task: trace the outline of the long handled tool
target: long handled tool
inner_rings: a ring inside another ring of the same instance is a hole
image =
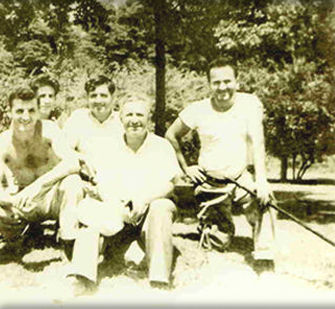
[[[335,242],[334,242],[319,232],[310,227],[293,215],[289,213],[285,210],[281,208],[277,205],[273,203],[271,201],[269,202],[265,205],[271,207],[275,209],[279,212],[285,215],[290,218],[290,219],[303,227],[307,230],[311,232],[334,247],[335,247]],[[253,197],[257,198],[257,197],[256,193],[252,191],[248,188],[242,185],[236,181],[227,177],[225,178],[230,182],[235,184],[235,185],[249,193]]]

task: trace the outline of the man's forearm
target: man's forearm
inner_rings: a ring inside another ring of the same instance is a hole
[[[58,163],[55,167],[48,172],[38,178],[35,182],[42,186],[47,186],[52,185],[57,182],[61,180],[67,176],[72,174],[79,173],[80,168],[79,161],[75,158],[71,159],[63,160],[62,161]]]
[[[258,186],[262,186],[267,185],[266,168],[265,162],[266,158],[265,153],[264,138],[261,134],[261,136],[258,136],[258,139],[253,140],[253,160],[254,160],[256,184]],[[263,133],[261,130],[260,134]]]
[[[187,167],[188,167],[187,163],[183,154],[180,146],[180,142],[175,136],[168,134],[166,137],[172,145],[175,150],[178,162],[183,171],[185,172]]]

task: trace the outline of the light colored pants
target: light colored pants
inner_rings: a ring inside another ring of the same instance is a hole
[[[38,200],[32,199],[32,202],[24,209],[22,209],[26,220],[30,222],[42,222],[46,220],[59,220],[59,237],[65,240],[72,240],[76,238],[79,225],[77,214],[77,206],[83,197],[83,187],[81,178],[76,174],[72,174],[58,182],[47,191],[41,195],[38,196]]]
[[[257,201],[244,190],[238,187],[234,184],[229,184],[223,187],[214,187],[205,185],[205,187],[200,186],[195,190],[197,195],[206,194],[209,198],[212,194],[212,198],[221,194],[229,194],[232,199],[232,207],[239,205],[243,207],[244,213],[249,224],[251,225],[252,229],[254,245],[254,250],[253,255],[254,259],[267,259],[271,260],[274,259],[274,232],[274,213],[272,209],[268,207],[265,211],[261,211]],[[252,191],[256,188],[251,174],[246,172],[236,181]],[[233,225],[231,210],[227,205],[222,205],[228,225]]]
[[[173,202],[168,199],[157,199],[150,204],[148,213],[140,232],[139,241],[144,240],[145,245],[145,249],[149,272],[149,281],[169,282],[171,270],[173,254],[172,229],[173,218],[176,208]],[[87,226],[80,229],[78,236],[75,242],[70,275],[81,275],[95,282],[97,281],[97,274],[99,258],[100,244],[100,237],[103,236],[100,229],[95,226]],[[114,228],[119,226],[119,218],[114,217],[110,217],[110,221],[115,221],[115,225],[110,223],[114,233],[118,230]],[[99,202],[95,201],[97,208]]]

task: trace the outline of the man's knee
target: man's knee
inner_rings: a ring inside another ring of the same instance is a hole
[[[77,174],[71,174],[63,179],[60,184],[59,190],[66,193],[70,193],[68,192],[74,193],[78,195],[83,195],[83,184],[81,179],[79,175]]]
[[[151,202],[149,211],[149,215],[152,216],[166,216],[173,215],[176,210],[176,206],[175,205],[171,200],[166,198],[161,198],[163,199],[158,199]]]

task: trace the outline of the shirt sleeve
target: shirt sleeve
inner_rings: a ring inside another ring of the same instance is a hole
[[[63,132],[64,138],[66,138],[68,143],[72,149],[74,149],[79,146],[79,142],[78,127],[77,125],[78,121],[78,116],[76,112],[73,112],[71,116],[68,118],[64,124],[63,128]]]
[[[164,155],[161,159],[162,165],[162,175],[166,181],[172,181],[177,177],[182,175],[183,174],[179,164],[177,158],[175,151],[171,144],[166,140],[163,140],[166,142],[166,146],[164,148]]]
[[[263,105],[259,98],[256,96],[252,96],[252,100],[249,105],[248,113],[247,114],[248,132],[251,136],[254,134],[255,130],[258,131],[259,127],[263,126],[263,122],[264,112]]]
[[[180,112],[179,117],[184,124],[191,129],[196,129],[198,124],[199,116],[201,113],[199,110],[199,106],[198,102],[194,102],[196,103],[192,103],[185,108],[185,109]]]
[[[44,120],[43,123],[43,131],[44,131],[43,135],[48,138],[52,141],[52,147],[55,153],[59,158],[66,159],[74,158],[75,157],[75,153],[71,147],[69,145],[67,140],[62,131],[57,125],[57,124],[52,121],[48,120]]]

